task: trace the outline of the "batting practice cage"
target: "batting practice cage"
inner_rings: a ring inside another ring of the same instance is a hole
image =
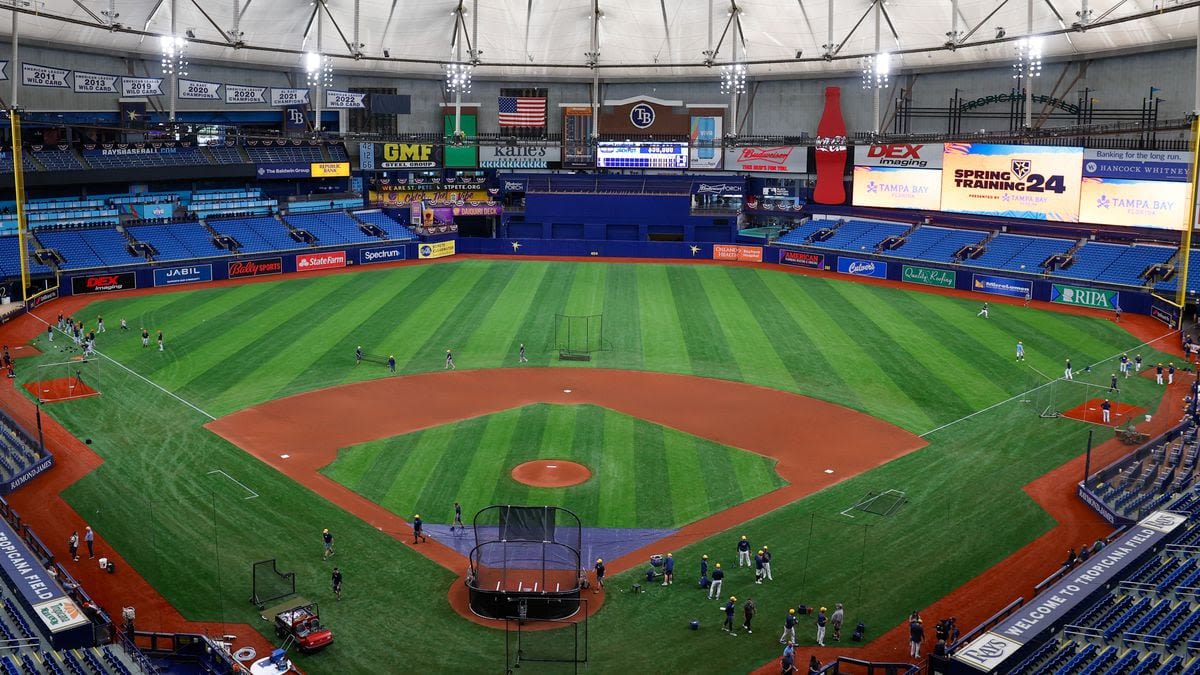
[[[1113,389],[1111,379],[1112,375],[1106,371],[1094,371],[1090,373],[1080,373],[1070,380],[1059,378],[1046,382],[1025,396],[1040,418],[1064,417],[1086,422],[1114,426],[1123,426],[1138,421],[1135,417],[1142,411],[1125,403],[1126,397],[1124,387],[1127,378],[1117,372],[1117,386]],[[1109,420],[1104,420],[1104,403],[1107,399],[1109,407]]]
[[[468,585],[471,610],[479,616],[496,619],[535,620],[565,619],[574,615],[580,609],[580,594],[583,576],[580,553],[582,534],[581,522],[576,514],[561,507],[493,505],[479,511],[472,522],[476,544],[469,555]]]
[[[559,353],[560,360],[590,361],[592,353],[603,350],[603,314],[577,315],[555,314],[555,348]]]
[[[98,357],[83,359],[77,356],[74,360],[38,365],[35,379],[26,384],[26,388],[36,395],[40,403],[51,403],[76,399],[99,395],[101,391],[101,364]]]
[[[272,602],[295,594],[295,572],[280,572],[277,568],[275,559],[253,562],[252,573],[252,585],[251,602],[261,609]]]

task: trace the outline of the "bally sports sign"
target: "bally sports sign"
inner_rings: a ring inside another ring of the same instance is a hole
[[[346,267],[346,254],[344,250],[338,251],[297,255],[296,260],[296,272],[303,272]]]

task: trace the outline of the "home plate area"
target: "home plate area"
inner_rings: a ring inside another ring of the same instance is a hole
[[[591,528],[583,527],[582,532],[580,558],[587,570],[597,558],[613,560],[667,536],[675,534],[677,530],[670,529],[636,528]],[[499,538],[499,528],[495,526],[479,526],[469,530],[458,528],[451,534],[449,525],[425,524],[423,530],[427,536],[454,549],[464,556],[469,556],[473,547],[480,541]],[[664,555],[670,551],[664,550],[660,554]]]
[[[1094,424],[1106,424],[1103,420],[1103,412],[1101,406],[1104,399],[1092,399],[1061,413],[1062,416]],[[1111,405],[1111,412],[1109,426],[1118,426],[1135,420],[1144,413],[1144,409],[1130,404],[1113,401]]]

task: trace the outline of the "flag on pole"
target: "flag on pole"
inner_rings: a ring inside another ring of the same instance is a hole
[[[498,119],[500,128],[535,128],[542,129],[546,128],[547,110],[547,90],[543,89],[515,90],[504,89],[498,99]]]

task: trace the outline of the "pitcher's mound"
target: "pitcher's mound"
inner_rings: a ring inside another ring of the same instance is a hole
[[[555,488],[573,486],[587,481],[591,476],[591,472],[586,466],[570,461],[549,459],[547,460],[537,460],[523,463],[514,468],[511,474],[514,480],[520,483],[535,487]]]

